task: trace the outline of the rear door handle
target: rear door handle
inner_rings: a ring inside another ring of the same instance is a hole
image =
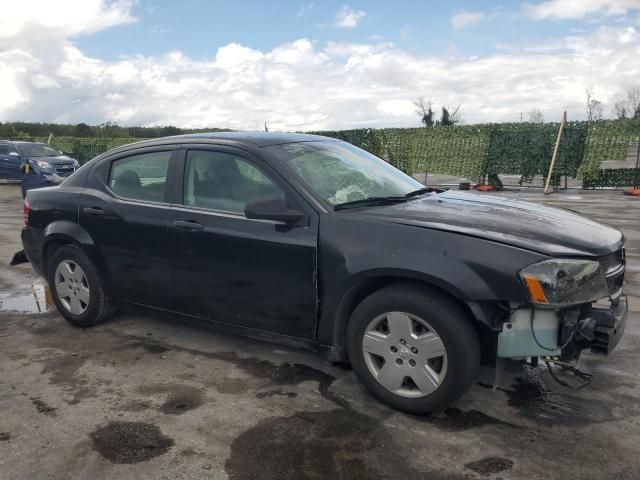
[[[174,221],[173,224],[174,227],[186,230],[201,230],[204,228],[203,225],[195,221]]]
[[[103,209],[98,207],[85,207],[84,209],[83,207],[83,212],[89,215],[96,216],[100,216],[105,214],[103,213],[105,213]]]

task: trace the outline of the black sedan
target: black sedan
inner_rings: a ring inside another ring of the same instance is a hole
[[[58,310],[71,324],[86,327],[105,321],[123,302],[208,320],[241,334],[324,351],[332,361],[349,362],[364,385],[378,398],[403,411],[422,413],[450,404],[468,389],[481,360],[553,358],[575,361],[583,349],[609,354],[624,331],[627,308],[622,284],[625,269],[622,233],[574,213],[499,197],[429,189],[381,159],[344,142],[317,136],[296,134],[220,133],[171,137],[137,143],[109,151],[80,168],[60,186],[30,191],[25,200],[23,242],[28,261],[49,281]],[[608,307],[594,305],[600,299],[609,299]]]

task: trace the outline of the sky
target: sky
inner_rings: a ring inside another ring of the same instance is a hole
[[[172,125],[189,128],[211,127],[253,130],[263,129],[300,131],[370,127],[409,127],[421,124],[413,103],[419,96],[431,101],[436,109],[460,105],[464,124],[526,120],[531,109],[540,109],[547,121],[557,121],[565,109],[571,121],[586,118],[585,90],[590,88],[603,104],[605,117],[612,115],[614,103],[622,98],[627,89],[640,86],[640,0],[478,0],[317,1],[127,0],[0,0],[0,121],[29,121],[100,124],[109,121],[124,125]]]

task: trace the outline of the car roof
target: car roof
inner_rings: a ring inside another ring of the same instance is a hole
[[[46,144],[41,142],[23,141],[21,141],[17,140],[18,141],[11,140],[0,140],[0,143],[22,144],[35,144],[48,146],[50,146]]]
[[[181,135],[169,137],[165,137],[165,139],[188,140],[214,140],[218,139],[225,140],[230,140],[245,143],[249,143],[261,147],[280,144],[315,141],[334,140],[327,137],[317,135],[297,133],[267,132],[209,132],[207,133],[198,133]]]
[[[248,146],[259,148],[290,143],[296,143],[318,141],[325,141],[340,142],[341,140],[333,138],[310,134],[270,132],[207,132],[172,136],[143,140],[111,149],[95,158],[102,158],[116,154],[124,153],[134,149],[167,145],[209,143],[218,143],[230,145],[237,144],[244,144]]]

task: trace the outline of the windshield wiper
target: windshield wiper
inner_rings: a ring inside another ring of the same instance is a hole
[[[370,197],[363,199],[356,200],[342,203],[334,206],[334,210],[339,210],[363,206],[386,205],[405,202],[407,201],[407,197],[403,196],[388,196],[384,197]]]
[[[429,187],[425,187],[408,193],[403,196],[406,198],[410,198],[428,193],[442,193],[444,190],[436,188]]]
[[[385,205],[405,202],[406,201],[411,198],[428,193],[440,193],[445,190],[429,187],[425,187],[420,189],[410,192],[402,196],[393,196],[371,197],[347,202],[335,205],[333,210],[338,210],[362,206],[366,206]]]

